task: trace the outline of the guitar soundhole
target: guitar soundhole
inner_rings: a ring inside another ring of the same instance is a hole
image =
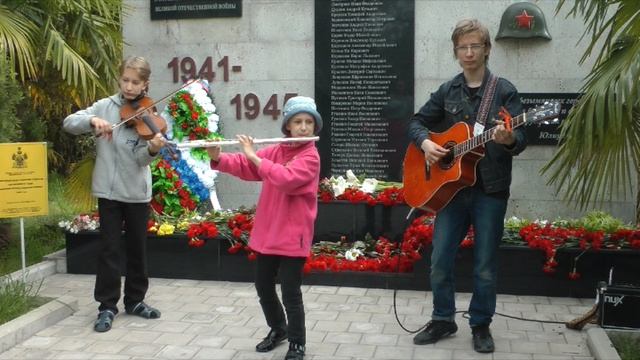
[[[455,161],[454,154],[453,156],[453,151],[450,151],[450,152],[439,160],[438,165],[441,169],[446,170],[450,169],[454,165]],[[457,143],[452,142],[448,142],[443,145],[444,148],[449,149],[453,148],[456,144]]]

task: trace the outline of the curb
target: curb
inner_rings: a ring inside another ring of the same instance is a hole
[[[29,283],[39,281],[51,275],[58,273],[56,266],[56,261],[46,260],[39,263],[30,266],[25,269],[25,282]],[[22,270],[18,270],[14,272],[0,277],[0,282],[7,281],[15,281],[17,280],[22,281],[23,275]]]
[[[38,332],[52,325],[69,316],[78,310],[78,306],[77,299],[70,296],[62,296],[47,303],[23,315],[0,326],[0,353],[4,352]]]
[[[587,344],[591,353],[596,360],[621,360],[621,359],[610,340],[605,330],[599,327],[595,327],[587,330]]]
[[[66,258],[66,249],[62,249],[58,251],[45,256],[44,257],[43,259],[49,261],[53,261],[55,264],[55,273],[67,273]]]

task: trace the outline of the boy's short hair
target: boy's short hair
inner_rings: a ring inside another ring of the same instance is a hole
[[[492,47],[491,40],[488,28],[476,19],[470,18],[460,20],[458,23],[457,23],[451,36],[453,47],[454,57],[456,56],[456,52],[455,48],[458,44],[459,39],[464,35],[474,32],[478,32],[481,36],[483,43],[488,49]],[[485,60],[488,60],[488,54],[485,58]]]

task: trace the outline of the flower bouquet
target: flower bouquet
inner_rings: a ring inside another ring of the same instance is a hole
[[[100,224],[99,221],[99,217],[97,213],[90,214],[82,214],[76,215],[73,219],[69,221],[65,220],[59,222],[58,226],[63,229],[67,232],[76,234],[82,231],[94,231],[98,229]]]
[[[330,271],[334,272],[349,271],[392,272],[413,272],[413,264],[422,257],[420,253],[423,245],[418,241],[404,242],[400,244],[392,242],[382,236],[377,239],[368,234],[364,239],[350,243],[343,240],[336,242],[323,241],[313,244],[312,251],[304,266],[304,272],[308,273],[312,271]]]
[[[401,183],[393,182],[386,182],[371,178],[357,177],[350,169],[346,173],[346,178],[341,176],[322,179],[319,186],[318,194],[319,200],[326,203],[336,200],[346,200],[355,203],[364,202],[371,206],[378,204],[382,204],[386,206],[391,206],[404,203],[404,197]]]

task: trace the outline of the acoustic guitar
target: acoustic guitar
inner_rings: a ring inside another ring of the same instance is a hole
[[[413,143],[409,144],[404,157],[403,179],[404,197],[409,206],[436,212],[445,206],[452,199],[455,194],[463,188],[475,184],[476,180],[476,165],[484,155],[484,144],[492,139],[495,127],[487,130],[480,134],[473,136],[472,130],[466,122],[458,122],[444,132],[440,133],[430,132],[430,140],[449,150],[447,154],[437,162],[430,165],[426,164],[424,152]],[[528,123],[536,123],[557,117],[560,109],[560,104],[556,102],[547,102],[542,105],[510,119],[512,129]]]

